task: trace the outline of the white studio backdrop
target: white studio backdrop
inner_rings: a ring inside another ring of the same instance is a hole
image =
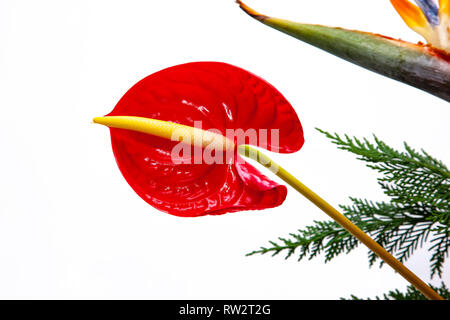
[[[450,163],[449,132],[450,107],[448,103],[421,91],[378,75],[341,60],[259,23],[242,12],[232,0],[102,1],[26,1],[0,0],[0,148],[0,298],[173,299],[335,299],[353,294],[364,297],[377,295],[395,288],[405,289],[407,282],[388,268],[368,267],[367,251],[363,246],[324,265],[323,257],[301,262],[266,256],[245,257],[246,253],[318,220],[327,220],[325,214],[290,189],[285,203],[278,208],[191,219],[174,217],[155,210],[138,197],[121,176],[112,154],[108,129],[91,123],[93,117],[108,113],[124,93],[140,79],[163,68],[185,62],[210,60],[227,62],[244,68],[264,78],[280,90],[295,108],[303,124],[306,142],[302,150],[295,154],[271,156],[334,205],[349,203],[349,195],[381,201],[385,198],[377,184],[375,173],[352,155],[339,150],[314,128],[364,137],[377,136],[399,149],[406,140],[412,147],[423,148],[446,164]],[[264,13],[291,20],[330,25],[375,32],[416,42],[422,40],[403,23],[388,1],[291,1],[249,0],[247,4]],[[422,249],[405,264],[429,282],[428,253]],[[449,279],[448,263],[443,278]]]

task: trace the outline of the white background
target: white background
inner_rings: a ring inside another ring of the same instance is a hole
[[[446,163],[450,163],[449,132],[450,104],[413,88],[375,74],[343,61],[261,24],[244,14],[232,0],[150,1],[99,1],[26,1],[0,0],[0,7],[0,298],[140,298],[309,299],[334,299],[351,295],[373,296],[395,288],[404,289],[406,282],[387,267],[369,269],[366,248],[360,248],[325,265],[322,258],[299,262],[266,256],[244,257],[247,252],[318,220],[325,220],[326,216],[291,189],[282,207],[258,212],[234,213],[216,217],[179,218],[154,210],[135,194],[120,174],[111,151],[108,129],[91,123],[92,117],[107,114],[124,93],[138,80],[160,69],[184,62],[207,60],[223,61],[240,66],[261,76],[277,87],[294,106],[304,126],[306,142],[302,151],[292,155],[273,155],[277,160],[334,205],[349,203],[348,195],[378,200],[386,199],[377,185],[376,174],[350,154],[339,150],[313,128],[365,137],[373,133],[399,149],[405,141],[418,148],[423,148]],[[290,1],[247,1],[261,12],[291,20],[331,25],[376,32],[413,41],[422,40],[406,27],[388,1]],[[429,281],[428,254],[422,249],[406,264],[425,280]],[[450,276],[448,265],[443,279]]]

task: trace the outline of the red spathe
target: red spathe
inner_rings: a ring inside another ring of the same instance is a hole
[[[137,116],[163,120],[193,126],[195,121],[200,121],[204,130],[215,129],[226,135],[226,129],[254,129],[258,136],[260,129],[267,129],[269,133],[268,143],[259,146],[276,152],[289,153],[298,151],[304,143],[302,127],[294,110],[287,100],[271,85],[262,79],[240,68],[228,64],[216,62],[195,62],[174,66],[157,72],[138,82],[123,96],[109,116]],[[242,160],[229,164],[177,164],[172,161],[171,152],[177,142],[133,131],[111,128],[112,147],[119,167],[124,177],[137,194],[155,208],[174,215],[187,217],[222,214],[235,211],[261,209],[278,206],[285,200],[287,188],[270,180],[249,164]],[[274,145],[270,139],[270,129],[279,129],[279,141]]]

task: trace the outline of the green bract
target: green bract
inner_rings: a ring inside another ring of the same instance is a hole
[[[294,22],[270,17],[257,13],[242,3],[238,1],[242,9],[251,16],[262,23],[355,64],[388,77],[402,82],[423,90],[450,102],[450,56],[444,52],[426,45],[410,43],[371,33]]]

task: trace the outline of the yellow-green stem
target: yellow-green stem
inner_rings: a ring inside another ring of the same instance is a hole
[[[284,181],[313,203],[340,225],[354,236],[376,254],[422,293],[430,300],[443,300],[443,298],[409,269],[394,257],[386,250],[347,218],[328,203],[314,192],[297,179],[271,159],[260,151],[247,145],[242,145],[238,147],[239,153],[256,161],[269,169]]]
[[[442,298],[431,288],[383,248],[349,220],[320,197],[272,160],[258,150],[246,145],[242,145],[238,147],[239,153],[256,161],[269,169],[312,202],[343,227],[363,243],[419,290],[429,299],[442,300]],[[117,116],[95,117],[94,122],[114,128],[126,129],[153,135],[168,139],[173,139],[200,146],[205,146],[212,143],[220,150],[225,150],[234,147],[234,143],[223,136],[196,128],[160,120],[138,117]]]

